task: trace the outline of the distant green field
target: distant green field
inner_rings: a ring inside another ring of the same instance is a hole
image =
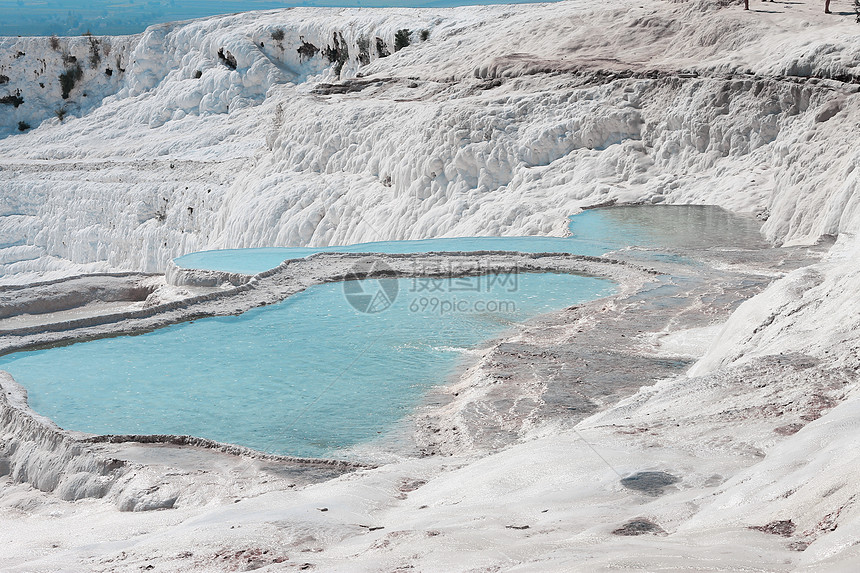
[[[302,0],[297,1],[269,0],[92,0],[83,3],[79,0],[0,0],[0,36],[78,35],[88,32],[99,35],[119,35],[139,33],[152,24],[191,19],[220,14],[300,6],[359,7],[446,7],[475,4],[495,4],[528,3],[528,0]]]

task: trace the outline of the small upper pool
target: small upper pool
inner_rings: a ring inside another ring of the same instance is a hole
[[[557,252],[599,256],[611,251],[635,246],[658,248],[679,252],[690,249],[727,248],[758,246],[766,247],[759,230],[761,223],[752,217],[735,215],[718,207],[708,206],[624,206],[588,210],[571,217],[569,225],[570,237],[471,237],[361,243],[343,246],[258,248],[205,251],[187,254],[174,260],[177,265],[184,268],[215,270],[248,274],[254,274],[274,268],[287,259],[301,258],[320,252],[352,252],[413,253],[440,251],[490,251]]]
[[[461,237],[418,240],[373,242],[340,246],[231,249],[195,252],[173,259],[177,265],[184,268],[214,270],[247,274],[255,274],[274,268],[287,259],[303,258],[321,252],[366,253],[411,253],[473,251],[515,251],[536,253],[543,252],[562,252],[598,256],[610,249],[608,245],[570,238],[540,237]]]

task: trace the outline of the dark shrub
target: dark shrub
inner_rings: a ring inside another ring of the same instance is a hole
[[[62,91],[62,99],[68,99],[71,92],[75,85],[83,76],[83,71],[80,65],[76,64],[75,66],[67,68],[59,77]]]
[[[24,99],[20,96],[20,92],[14,94],[10,94],[6,96],[0,97],[0,105],[11,105],[16,108],[23,103],[24,103]]]
[[[360,37],[357,42],[359,50],[359,54],[358,58],[361,65],[366,65],[370,63],[370,42],[368,38],[364,37]]]
[[[411,34],[410,30],[406,29],[399,29],[395,34],[395,43],[394,48],[395,52],[407,47],[411,44],[410,34]]]
[[[376,50],[379,57],[382,58],[389,56],[391,52],[387,48],[384,42],[381,38],[377,37],[376,40]]]
[[[89,32],[84,36],[87,36],[90,44],[90,55],[89,59],[91,68],[95,68],[99,65],[101,61],[101,57],[99,49],[100,43],[98,39],[93,36]]]
[[[309,59],[315,56],[320,50],[316,46],[312,44],[307,42],[302,38],[302,42],[301,46],[297,49],[300,59]]]
[[[333,36],[333,40],[332,45],[327,46],[323,52],[323,54],[329,62],[334,64],[334,71],[339,77],[344,64],[347,62],[349,54],[347,45],[342,35],[337,31]]]

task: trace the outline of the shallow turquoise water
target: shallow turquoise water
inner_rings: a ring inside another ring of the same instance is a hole
[[[393,241],[362,243],[344,246],[263,248],[204,251],[188,254],[174,260],[179,267],[254,274],[276,267],[286,259],[301,258],[320,252],[334,252],[417,253],[439,251],[506,251],[537,252],[567,252],[595,256],[601,255],[609,249],[609,245],[582,240],[547,237],[466,237],[403,241]]]
[[[504,332],[511,324],[545,312],[612,293],[615,286],[609,281],[563,274],[519,274],[432,281],[425,279],[387,279],[399,288],[392,307],[373,315],[356,311],[348,302],[343,287],[357,287],[356,282],[318,285],[275,305],[253,310],[237,317],[206,318],[141,335],[99,340],[51,349],[18,353],[0,358],[0,368],[8,371],[27,388],[32,408],[56,421],[63,428],[102,434],[188,434],[284,454],[320,457],[376,437],[410,412],[430,387],[445,382],[465,350]],[[361,280],[361,286],[372,293],[378,282]]]
[[[466,350],[503,333],[511,324],[545,312],[610,294],[615,287],[606,280],[555,274],[521,274],[450,280],[412,279],[386,280],[398,290],[392,306],[378,313],[361,313],[348,303],[381,290],[377,281],[356,281],[315,286],[279,304],[250,311],[240,316],[204,319],[137,336],[106,339],[46,350],[18,353],[0,358],[0,365],[28,389],[31,406],[65,428],[96,433],[189,434],[280,453],[321,457],[377,437],[409,413],[430,387],[444,382]],[[756,221],[712,207],[618,207],[588,211],[571,218],[569,238],[522,237],[441,239],[363,244],[346,247],[257,249],[196,253],[177,260],[185,266],[255,273],[275,266],[283,260],[322,251],[397,252],[504,250],[572,252],[593,255],[624,248],[660,247],[681,262],[687,249],[763,246]]]
[[[188,254],[174,260],[181,267],[254,274],[276,267],[286,259],[304,257],[319,252],[362,252],[405,253],[439,251],[469,251],[492,250],[531,252],[559,252],[598,256],[610,251],[634,246],[662,248],[678,252],[688,249],[729,248],[759,244],[764,247],[759,231],[761,223],[752,218],[735,215],[717,207],[707,206],[620,206],[588,210],[571,217],[569,227],[571,235],[567,237],[474,237],[362,243],[344,246],[320,247],[293,247],[205,251]],[[652,255],[652,257],[683,261],[676,255]]]

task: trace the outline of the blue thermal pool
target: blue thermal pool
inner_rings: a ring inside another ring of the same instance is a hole
[[[434,281],[427,279],[385,279],[399,288],[392,307],[373,314],[360,313],[348,303],[356,288],[370,294],[382,286],[376,280],[318,285],[275,305],[256,309],[236,317],[207,318],[140,335],[97,340],[43,350],[16,353],[0,358],[0,366],[27,388],[32,408],[68,429],[101,434],[189,434],[276,453],[326,457],[384,434],[413,410],[430,387],[446,382],[464,353],[530,317],[613,293],[614,285],[606,280],[562,274],[517,274]],[[361,244],[347,247],[255,249],[195,253],[176,260],[181,266],[253,273],[275,267],[283,260],[322,251],[397,252],[503,250],[572,252],[593,255],[624,248],[663,247],[671,257],[690,248],[732,248],[762,242],[753,218],[737,217],[715,207],[615,207],[584,212],[571,218],[570,238],[511,237],[507,238],[460,238]]]
[[[355,283],[329,283],[311,288],[276,305],[256,309],[235,317],[206,318],[140,335],[104,339],[44,350],[16,353],[0,359],[0,366],[27,387],[32,408],[65,428],[101,434],[189,434],[277,453],[306,456],[325,456],[376,437],[410,412],[429,388],[446,380],[464,351],[530,317],[614,292],[611,281],[564,274],[489,275],[455,280],[398,279],[398,295],[389,309],[373,314],[360,313],[349,304],[343,287],[355,288]],[[372,291],[377,281],[362,281],[364,289]]]

